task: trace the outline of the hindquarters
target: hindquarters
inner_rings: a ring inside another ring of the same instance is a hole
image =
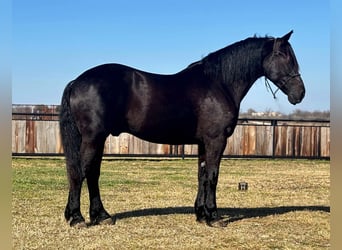
[[[107,110],[103,95],[99,87],[100,85],[93,81],[86,81],[77,79],[66,86],[62,99],[61,116],[60,123],[62,140],[66,159],[66,165],[69,183],[69,193],[67,205],[65,211],[65,219],[69,221],[71,226],[85,227],[85,221],[80,210],[80,199],[82,184],[85,178],[87,180],[90,202],[90,206],[89,210],[91,223],[112,223],[110,216],[105,210],[101,200],[98,182],[100,174],[100,169],[105,140],[109,133],[108,122],[105,115]]]
[[[80,150],[82,139],[81,134],[77,126],[76,121],[71,109],[70,102],[70,98],[72,90],[73,82],[70,82],[66,87],[63,94],[62,98],[60,114],[60,130],[63,147],[66,160],[66,166],[69,184],[69,193],[67,205],[64,213],[66,221],[70,221],[70,225],[78,225],[81,227],[85,227],[84,219],[80,211],[80,197],[82,182],[84,177],[83,176],[81,165],[81,159]]]

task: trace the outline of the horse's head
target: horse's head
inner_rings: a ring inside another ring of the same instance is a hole
[[[288,41],[293,31],[292,31],[282,37],[274,39],[273,42],[273,46],[268,53],[264,60],[263,65],[264,70],[266,78],[270,79],[279,89],[287,95],[290,103],[294,104],[300,103],[304,97],[305,93],[305,89],[304,84],[299,73],[299,67],[294,53]]]

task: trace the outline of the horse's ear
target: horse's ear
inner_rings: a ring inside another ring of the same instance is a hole
[[[281,38],[282,41],[288,41],[290,38],[293,32],[293,30],[291,30],[291,31],[282,37]]]
[[[275,39],[275,41],[273,47],[273,51],[278,51],[280,47],[281,46],[289,40],[293,32],[293,30],[291,30],[291,31],[282,37]]]

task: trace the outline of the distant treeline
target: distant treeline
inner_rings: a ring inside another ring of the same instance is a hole
[[[265,118],[270,119],[268,118],[287,119],[296,120],[300,119],[309,120],[330,120],[330,110],[324,111],[306,111],[298,109],[294,110],[292,113],[286,114],[283,113],[270,110],[267,110],[263,112],[259,112],[254,110],[255,109],[250,108],[245,112],[240,112],[240,114],[239,118]]]

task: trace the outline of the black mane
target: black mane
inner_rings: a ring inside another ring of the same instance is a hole
[[[274,41],[274,38],[266,37],[262,38],[252,37],[235,43],[217,51],[209,54],[209,55],[202,59],[204,66],[205,74],[209,75],[217,79],[222,79],[225,83],[229,83],[235,80],[240,79],[244,79],[249,80],[256,75],[257,71],[262,71],[262,62],[261,60],[264,56],[265,47],[268,43],[271,50],[271,45],[270,41]],[[259,65],[259,67],[255,67],[255,65]]]

